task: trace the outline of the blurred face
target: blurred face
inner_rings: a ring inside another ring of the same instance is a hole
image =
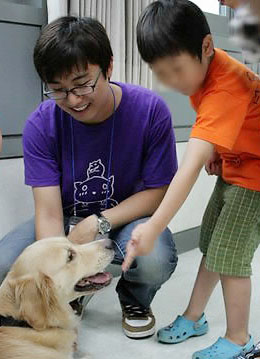
[[[186,52],[181,53],[180,55],[163,57],[157,60],[152,64],[150,66],[160,82],[166,86],[184,95],[191,96],[197,92],[203,84],[208,70],[209,65],[214,54],[214,49],[211,35],[207,35],[204,40],[202,51],[202,59],[200,62],[199,58],[193,56]]]
[[[87,64],[86,68],[77,68],[76,66],[70,74],[55,78],[52,82],[47,84],[47,89],[50,91],[55,91],[56,94],[64,94],[63,90],[70,90],[76,88],[78,89],[76,91],[68,93],[66,98],[62,99],[55,99],[58,106],[78,121],[88,124],[96,124],[104,121],[113,113],[113,97],[109,86],[108,79],[105,79],[98,65]],[[82,86],[92,86],[95,85],[94,92],[90,87],[90,93],[82,95],[78,95],[78,91],[81,91]],[[112,62],[108,71],[107,78],[111,77],[112,71]]]

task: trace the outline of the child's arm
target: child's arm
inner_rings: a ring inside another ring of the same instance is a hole
[[[171,220],[185,201],[197,179],[198,176],[202,168],[212,156],[214,152],[214,145],[206,141],[195,138],[191,138],[188,143],[185,154],[180,167],[172,181],[164,198],[159,207],[151,218],[146,223],[138,225],[132,232],[132,237],[127,246],[127,254],[123,266],[123,271],[127,270],[135,257],[149,254],[153,249],[155,241]]]

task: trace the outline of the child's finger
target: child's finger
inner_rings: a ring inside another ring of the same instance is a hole
[[[205,169],[208,175],[210,174],[210,166],[208,162],[205,166]]]
[[[124,261],[122,265],[122,269],[124,272],[128,270],[130,267],[132,263],[136,256],[136,249],[134,245],[135,244],[129,243],[129,245],[127,247],[127,252]]]

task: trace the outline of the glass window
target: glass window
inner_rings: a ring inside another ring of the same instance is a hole
[[[218,15],[220,14],[220,8],[219,1],[217,0],[190,0],[193,2],[197,5],[205,12],[212,13]]]

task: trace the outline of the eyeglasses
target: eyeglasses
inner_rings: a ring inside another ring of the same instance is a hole
[[[57,100],[62,100],[67,98],[69,93],[73,93],[75,96],[79,96],[88,95],[94,92],[96,86],[102,70],[100,70],[95,81],[93,85],[84,85],[75,87],[69,90],[63,89],[46,91],[43,91],[43,94],[50,99]]]

